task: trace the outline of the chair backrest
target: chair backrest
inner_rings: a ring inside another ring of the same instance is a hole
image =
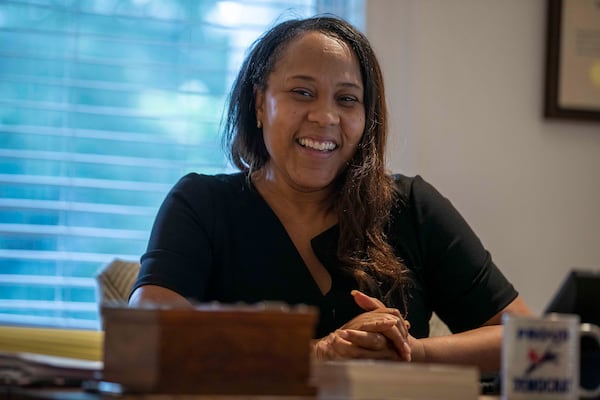
[[[117,302],[121,301],[128,302],[130,291],[134,284],[140,268],[139,262],[116,259],[100,269],[96,276],[97,292],[97,300],[100,305],[107,302]]]
[[[430,337],[439,336],[444,336],[452,334],[450,330],[447,326],[439,317],[435,312],[433,314],[429,322],[430,332]]]

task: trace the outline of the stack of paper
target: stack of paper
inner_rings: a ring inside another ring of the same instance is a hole
[[[87,380],[96,380],[101,378],[102,362],[61,357],[29,353],[0,353],[0,384],[21,386],[40,385],[56,385],[63,386],[78,385]]]
[[[68,329],[44,328],[9,326],[0,326],[0,352],[23,352],[49,355],[79,359],[98,361],[102,361],[103,332],[99,331]]]
[[[102,360],[103,332],[97,331],[5,326],[0,326],[0,383],[14,385],[34,385],[47,384],[58,385],[77,384],[84,380],[100,378],[103,364]]]
[[[479,393],[479,373],[476,368],[459,366],[359,360],[318,362],[313,365],[313,385],[318,388],[318,398],[322,400],[334,400],[338,399],[359,400],[477,400]]]

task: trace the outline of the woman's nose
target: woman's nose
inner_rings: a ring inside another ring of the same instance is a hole
[[[329,101],[318,101],[314,103],[314,107],[309,111],[308,117],[309,121],[317,123],[321,126],[326,127],[324,126],[338,125],[340,121],[339,113],[336,108],[335,104]]]

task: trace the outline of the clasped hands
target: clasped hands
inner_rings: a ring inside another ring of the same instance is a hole
[[[380,300],[369,296],[357,290],[353,290],[352,294],[356,303],[365,311],[335,331],[314,343],[313,354],[320,360],[327,360],[361,358],[412,361],[412,351],[408,340],[416,340],[408,334],[409,322],[404,320],[398,309],[386,307]]]

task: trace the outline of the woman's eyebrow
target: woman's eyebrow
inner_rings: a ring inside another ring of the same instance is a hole
[[[344,81],[339,83],[335,86],[353,88],[360,90],[364,90],[363,89],[362,85],[356,83],[351,81]],[[286,80],[301,80],[310,82],[312,83],[317,81],[314,77],[306,75],[294,75],[287,78],[289,79]]]

